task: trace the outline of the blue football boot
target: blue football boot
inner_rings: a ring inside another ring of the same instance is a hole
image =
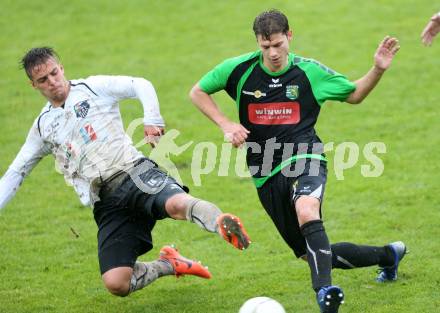
[[[327,286],[320,289],[317,294],[317,301],[320,308],[320,313],[338,313],[339,308],[340,304],[344,303],[344,294],[341,288],[337,286]]]
[[[398,272],[398,267],[400,262],[403,258],[407,252],[405,244],[401,241],[397,241],[389,244],[388,246],[391,250],[394,256],[394,263],[392,266],[380,268],[379,270],[379,274],[376,279],[376,281],[381,283],[395,281],[397,280]]]

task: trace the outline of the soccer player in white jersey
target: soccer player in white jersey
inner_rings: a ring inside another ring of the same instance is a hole
[[[209,271],[198,263],[181,256],[174,247],[166,246],[161,249],[159,258],[151,262],[141,262],[136,259],[153,248],[151,233],[156,221],[167,217],[194,222],[204,230],[218,234],[240,250],[249,247],[249,238],[239,219],[231,214],[225,214],[212,203],[190,196],[187,189],[158,168],[155,162],[145,157],[134,147],[130,138],[125,134],[119,110],[118,101],[129,98],[136,98],[142,103],[144,111],[144,132],[147,139],[156,138],[164,133],[164,122],[159,110],[159,105],[155,90],[150,82],[142,78],[123,76],[92,76],[85,79],[67,80],[56,53],[51,47],[32,48],[22,59],[22,64],[33,86],[47,99],[47,103],[33,124],[24,145],[0,181],[0,210],[12,198],[24,179],[44,156],[52,153],[67,182],[72,184],[82,203],[92,206],[95,220],[98,227],[98,256],[103,281],[107,289],[114,295],[125,296],[144,287],[163,275],[194,275],[205,278],[211,278]]]

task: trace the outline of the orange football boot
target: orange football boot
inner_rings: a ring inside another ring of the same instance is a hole
[[[192,260],[186,258],[180,255],[177,249],[173,246],[164,246],[160,251],[160,259],[168,261],[174,269],[176,277],[179,277],[185,275],[193,275],[208,279],[211,278],[211,274],[206,267],[202,266],[199,262]]]
[[[249,237],[245,229],[240,220],[237,216],[231,214],[225,213],[220,215],[217,219],[217,223],[219,227],[220,232],[223,238],[234,246],[238,249],[242,250],[247,249],[251,242]]]

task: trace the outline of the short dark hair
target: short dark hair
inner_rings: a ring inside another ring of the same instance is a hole
[[[275,9],[271,9],[271,10],[263,12],[255,18],[253,26],[253,30],[256,36],[261,35],[265,39],[269,39],[272,34],[281,33],[286,34],[289,30],[289,26],[287,17],[280,11]]]
[[[52,58],[59,62],[59,57],[53,48],[49,47],[37,47],[29,50],[20,61],[21,66],[25,71],[28,77],[32,80],[32,74],[31,72],[34,67],[45,63],[48,59]]]

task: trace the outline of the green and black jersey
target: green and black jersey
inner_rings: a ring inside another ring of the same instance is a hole
[[[247,162],[258,188],[265,180],[299,158],[317,158],[325,160],[321,142],[315,132],[314,127],[319,114],[321,105],[327,100],[335,100],[344,101],[355,89],[355,85],[344,76],[335,72],[316,61],[300,57],[290,53],[288,66],[279,72],[272,72],[263,65],[262,52],[258,51],[226,60],[205,75],[199,82],[200,87],[204,92],[211,94],[224,89],[236,102],[238,107],[240,123],[250,131],[247,141]]]

